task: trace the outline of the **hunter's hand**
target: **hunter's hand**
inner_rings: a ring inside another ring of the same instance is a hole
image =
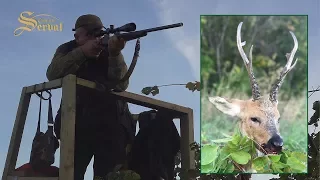
[[[90,58],[94,58],[98,57],[102,50],[102,46],[99,45],[99,40],[97,39],[93,40],[90,40],[80,47],[85,55],[86,57]]]
[[[125,46],[126,42],[124,39],[119,39],[115,36],[112,36],[108,41],[108,49],[110,56],[117,56]]]

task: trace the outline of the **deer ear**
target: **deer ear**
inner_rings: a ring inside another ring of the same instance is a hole
[[[233,117],[238,116],[239,116],[241,108],[239,103],[235,101],[231,101],[221,97],[209,97],[209,101],[219,110],[224,113]]]

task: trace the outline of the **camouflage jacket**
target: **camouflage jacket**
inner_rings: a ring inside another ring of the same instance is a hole
[[[101,53],[97,59],[87,59],[80,48],[77,46],[74,40],[63,44],[58,47],[55,53],[51,63],[48,68],[46,74],[49,81],[61,78],[69,74],[75,74],[77,77],[92,81],[101,83],[107,86],[111,82],[116,82],[122,78],[127,72],[127,66],[124,60],[122,53],[115,57],[109,57],[107,49],[101,52]],[[117,100],[112,97],[102,98],[102,94],[95,90],[85,87],[77,86],[77,105],[84,106],[89,109],[85,110],[88,111],[99,109],[103,106],[109,106],[110,116],[114,117],[115,113],[121,123],[126,127],[130,134],[134,134],[135,128],[135,124],[129,115],[130,114],[127,103],[121,100]],[[124,91],[128,88],[129,80],[120,83],[115,87],[107,87],[116,89],[119,91]],[[56,121],[58,129],[60,128],[60,120],[57,114]],[[57,113],[60,114],[60,108]]]
[[[121,79],[124,76],[128,69],[123,57],[122,53],[115,57],[108,57],[108,51],[104,50],[96,60],[87,59],[81,49],[77,47],[76,42],[73,40],[59,46],[56,51],[53,58],[51,63],[48,68],[46,73],[48,80],[52,80],[61,78],[69,74],[76,74],[77,76],[88,80],[97,81],[101,83],[114,82]],[[121,91],[125,91],[128,87],[129,83],[129,80],[119,84],[115,87],[110,88],[115,88]],[[83,71],[79,73],[79,71]]]

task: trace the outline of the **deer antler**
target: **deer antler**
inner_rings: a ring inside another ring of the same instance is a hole
[[[247,57],[242,47],[243,46],[247,43],[245,42],[247,41],[241,42],[241,29],[243,22],[240,22],[237,29],[237,46],[241,56],[243,60],[249,75],[252,90],[252,94],[253,100],[255,100],[259,99],[261,95],[260,95],[258,83],[256,81],[252,68],[252,51],[253,45],[251,46],[249,54],[249,60]]]
[[[277,102],[277,95],[280,88],[282,84],[284,79],[288,72],[290,72],[296,64],[298,59],[298,57],[296,60],[293,65],[291,65],[295,54],[298,48],[298,42],[296,37],[293,32],[289,31],[294,41],[294,46],[291,52],[286,54],[287,62],[287,63],[281,72],[280,75],[279,79],[274,83],[271,89],[270,96],[270,101],[275,102]]]

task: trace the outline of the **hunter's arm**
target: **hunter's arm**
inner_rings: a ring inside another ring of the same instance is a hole
[[[108,79],[112,82],[116,82],[123,78],[126,73],[127,73],[128,69],[122,53],[121,54],[121,51],[119,55],[114,57],[110,56],[108,58],[109,62],[108,73]],[[125,91],[128,87],[129,83],[129,79],[125,81],[120,83],[115,87],[115,89],[121,91]]]
[[[75,74],[78,69],[83,62],[87,60],[84,54],[80,48],[77,48],[67,53],[66,53],[64,49],[65,49],[64,45],[60,45],[57,49],[51,62],[47,70],[46,75],[49,81],[61,78],[69,74]]]

